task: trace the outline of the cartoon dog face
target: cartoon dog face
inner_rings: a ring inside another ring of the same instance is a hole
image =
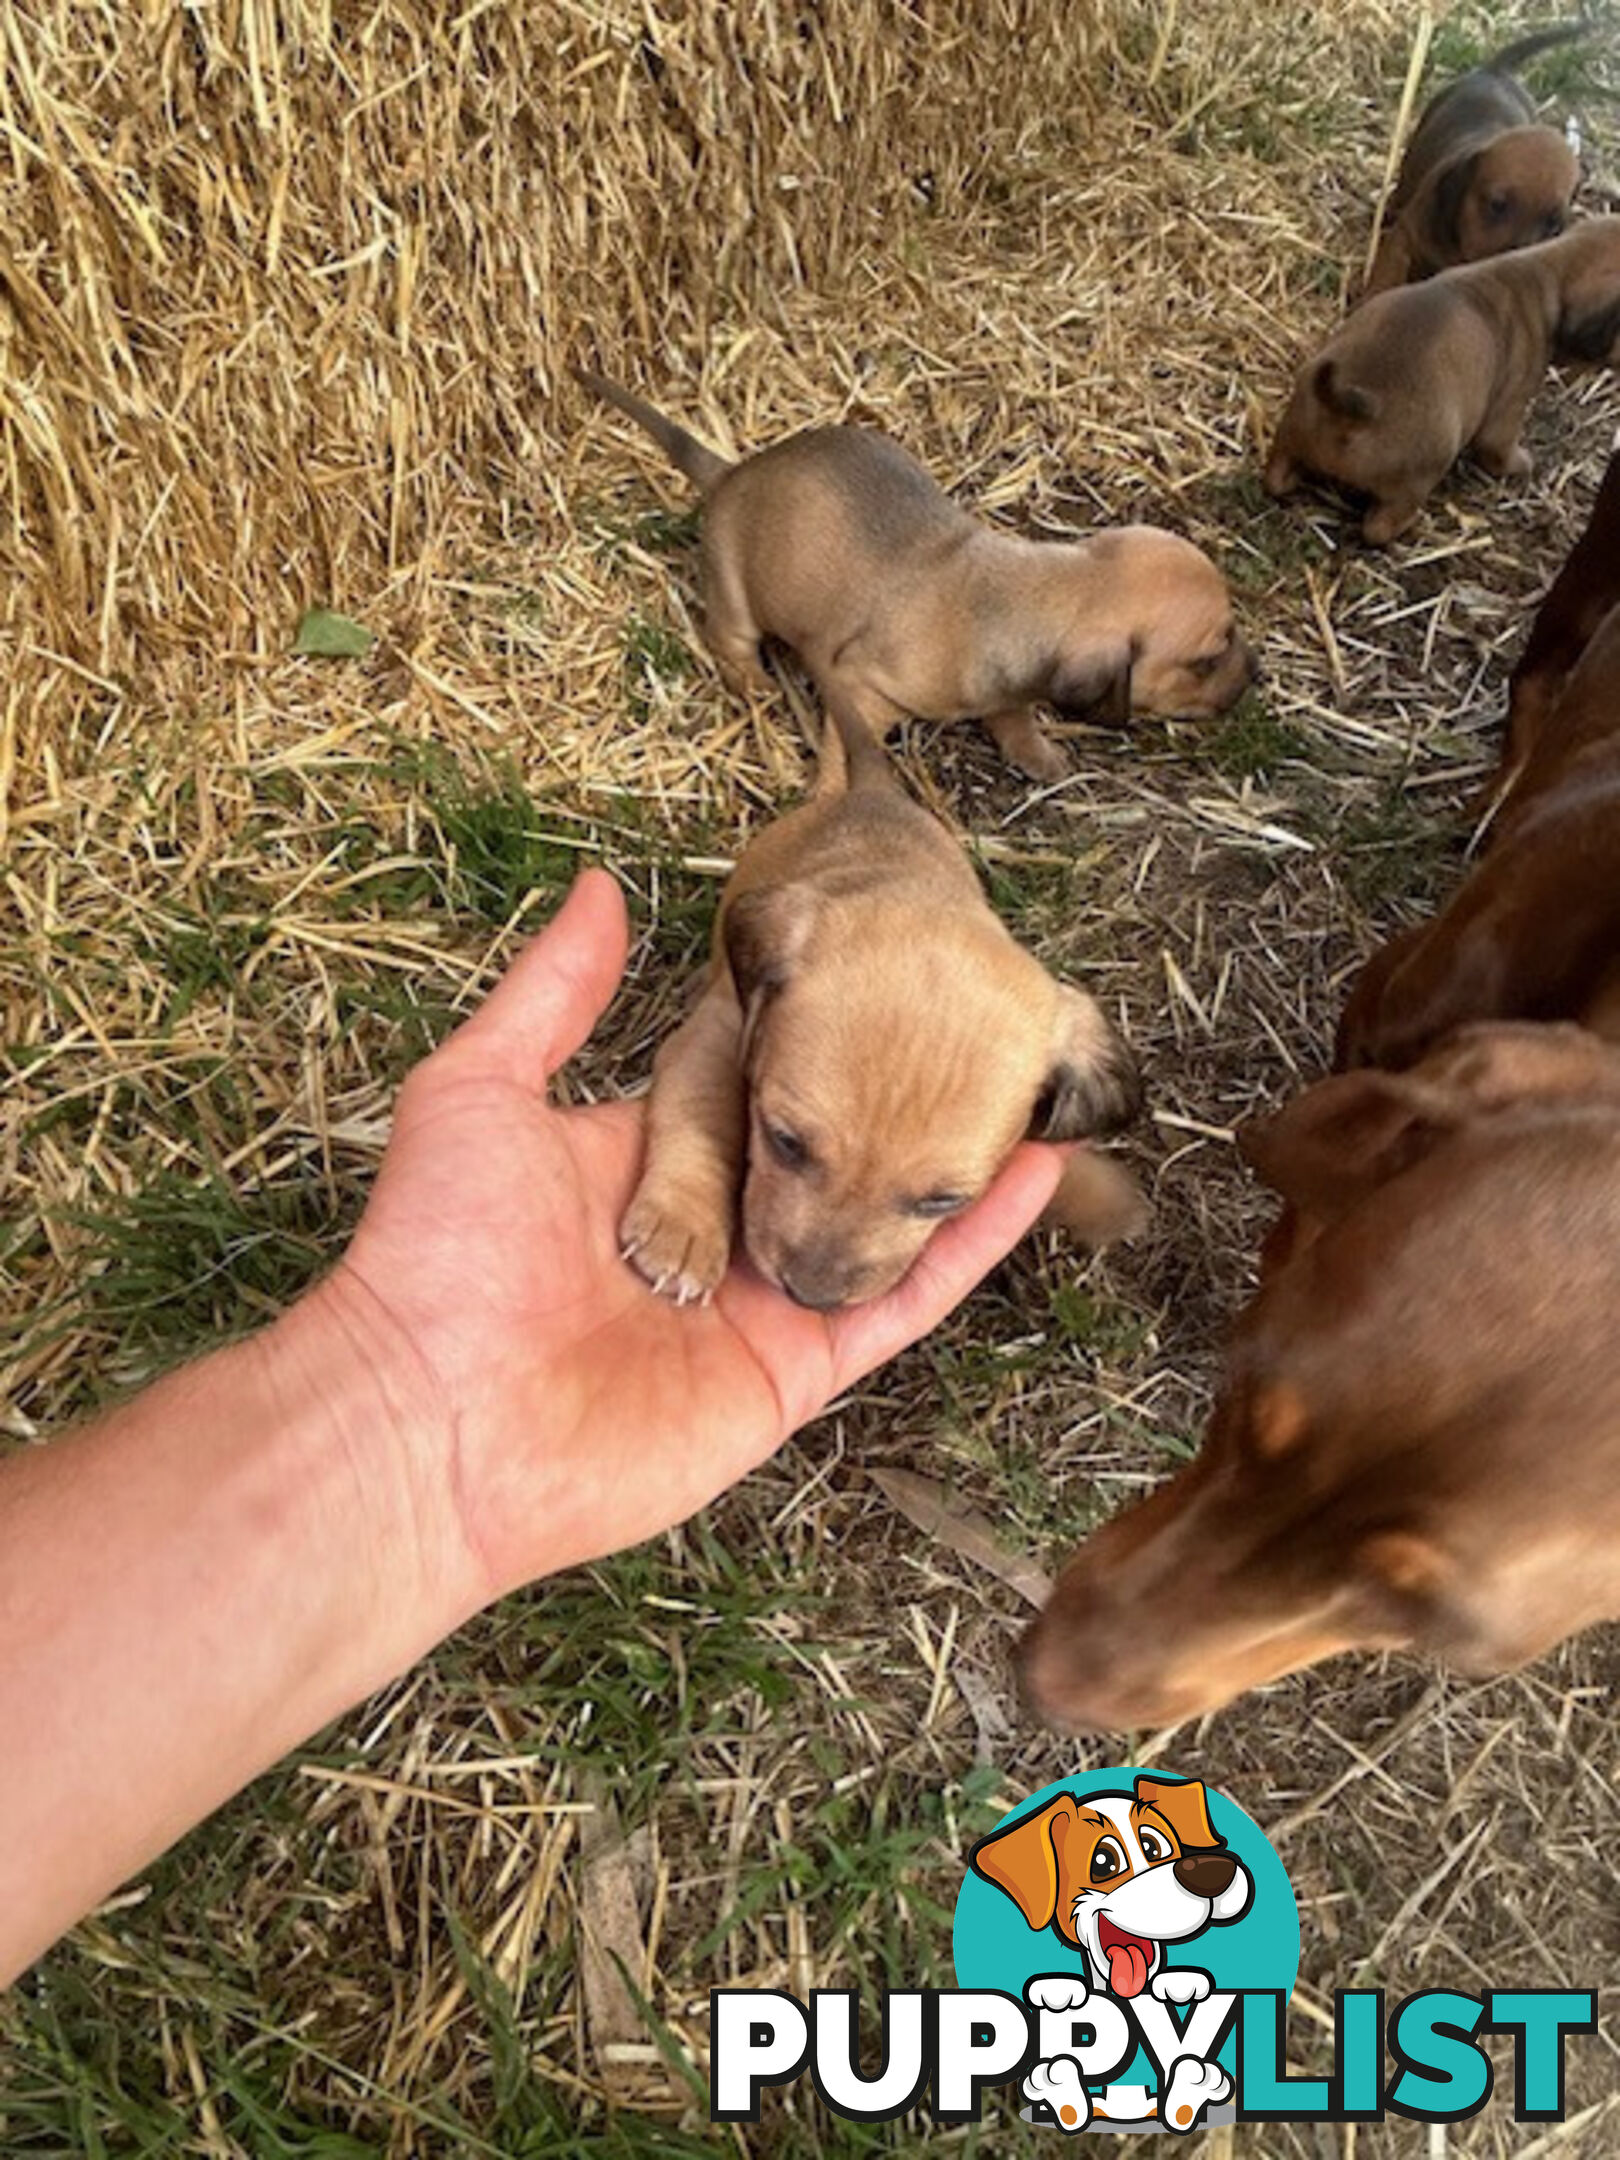
[[[1195,1937],[1211,1924],[1231,1923],[1249,1910],[1254,1881],[1213,1829],[1203,1783],[1169,1781],[1142,1775],[1131,1792],[1059,1796],[1044,1808],[983,1840],[971,1855],[973,1870],[1012,1899],[1031,1928],[1051,1927],[1061,1940],[1084,1953],[1094,1983],[1128,1999],[1143,1992],[1163,1964],[1163,1945]]]

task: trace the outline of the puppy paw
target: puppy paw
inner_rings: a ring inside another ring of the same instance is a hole
[[[1059,2012],[1082,2009],[1088,1999],[1090,1991],[1086,1977],[1079,1972],[1071,1974],[1035,1976],[1025,1983],[1024,1998],[1036,2010]]]
[[[1071,2056],[1057,2056],[1049,2061],[1036,2063],[1022,2082],[1021,2091],[1026,2099],[1049,2106],[1064,2132],[1074,2133],[1087,2128],[1091,2115],[1091,2103],[1077,2064]]]
[[[730,1222],[703,1208],[680,1204],[678,1198],[642,1183],[620,1224],[620,1253],[656,1292],[679,1304],[709,1301],[724,1277],[731,1257]]]
[[[1178,2134],[1185,2134],[1195,2127],[1206,2109],[1227,2099],[1232,2091],[1232,2079],[1218,2063],[1205,2063],[1190,2055],[1175,2063],[1165,2089],[1161,2105],[1161,2117],[1166,2128]]]
[[[1149,1988],[1150,1994],[1162,2002],[1184,2005],[1202,2001],[1211,1993],[1212,1983],[1209,1975],[1199,1969],[1187,1967],[1167,1967],[1154,1977]]]

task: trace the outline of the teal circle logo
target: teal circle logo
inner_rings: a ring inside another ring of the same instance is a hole
[[[1039,2058],[1023,2081],[1026,2119],[1072,2130],[1094,2123],[1176,2130],[1232,2119],[1236,1995],[1252,1989],[1292,1994],[1301,1943],[1297,1904],[1285,1868],[1261,1830],[1229,1796],[1199,1781],[1151,1770],[1109,1769],[1082,1773],[1039,1790],[974,1847],[956,1908],[952,1947],[959,1987],[1001,1991],[1024,2000],[1042,2030]]]

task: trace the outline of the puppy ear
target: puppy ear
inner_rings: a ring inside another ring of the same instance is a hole
[[[1084,653],[1061,651],[1054,660],[1043,691],[1044,701],[1063,717],[1087,719],[1103,724],[1123,725],[1130,719],[1132,670],[1139,653],[1135,641],[1117,641]]]
[[[1152,1808],[1167,1821],[1183,1848],[1207,1849],[1221,1847],[1225,1841],[1216,1833],[1208,1811],[1206,1787],[1198,1780],[1171,1782],[1143,1774],[1136,1779],[1135,1798],[1140,1806]]]
[[[817,902],[812,888],[791,884],[745,891],[727,907],[722,924],[722,945],[740,1004],[747,1010],[756,1000],[780,989],[804,954],[814,922]]]
[[[1335,1219],[1368,1193],[1421,1158],[1437,1140],[1461,1122],[1462,1112],[1452,1097],[1411,1077],[1366,1070],[1338,1075],[1321,1082],[1271,1116],[1251,1121],[1238,1130],[1239,1151],[1259,1176],[1291,1206],[1317,1218]]]
[[[1409,229],[1416,232],[1434,267],[1456,260],[1461,241],[1461,222],[1463,205],[1477,173],[1480,153],[1476,151],[1439,168],[1419,191],[1408,211]]]
[[[1339,370],[1339,362],[1329,355],[1319,362],[1312,378],[1315,394],[1321,404],[1341,418],[1360,421],[1375,419],[1382,402],[1372,393],[1346,380]]]
[[[1620,341],[1620,301],[1606,295],[1598,304],[1585,303],[1578,296],[1563,306],[1554,335],[1554,357],[1564,363],[1597,367],[1609,364],[1616,356],[1616,348]]]
[[[1044,1808],[981,1840],[970,1855],[971,1870],[1012,1899],[1030,1928],[1040,1930],[1050,1925],[1057,1913],[1061,1885],[1060,1864],[1061,1848],[1078,1814],[1074,1799],[1065,1793]]]
[[[1139,1113],[1143,1096],[1140,1075],[1132,1054],[1091,997],[1068,986],[1059,985],[1057,1021],[1051,1067],[1034,1108],[1029,1131],[1032,1138],[1059,1141],[1076,1140],[1119,1130]]]

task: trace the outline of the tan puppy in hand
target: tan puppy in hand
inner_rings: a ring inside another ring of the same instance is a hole
[[[1034,542],[982,526],[957,506],[902,447],[878,433],[847,426],[809,429],[733,465],[621,387],[581,369],[579,381],[641,425],[704,494],[702,581],[706,637],[728,682],[741,692],[765,686],[760,645],[770,637],[795,651],[823,694],[880,736],[909,716],[937,721],[980,718],[1010,761],[1035,779],[1055,780],[1068,765],[1035,718],[1034,706],[1122,722],[1134,711],[1181,718],[1208,718],[1235,702],[1255,674],[1254,658],[1237,631],[1226,581],[1199,548],[1166,530],[1130,525],[1072,543]]]
[[[729,1266],[736,1228],[757,1271],[800,1304],[823,1311],[877,1297],[902,1277],[939,1223],[977,1199],[1022,1137],[1073,1139],[1114,1129],[1135,1112],[1140,1088],[1131,1056],[1091,997],[1056,982],[991,913],[963,851],[939,823],[900,789],[884,752],[859,722],[838,714],[812,799],[759,833],[742,855],[722,897],[708,982],[693,1012],[660,1051],[654,1069],[643,1174],[620,1228],[625,1255],[654,1287],[682,1302],[711,1295]],[[1143,1212],[1135,1183],[1108,1159],[1083,1150],[1072,1159],[1050,1213],[1092,1244],[1128,1232]]]
[[[1369,543],[1384,545],[1412,525],[1426,499],[1465,450],[1493,475],[1523,475],[1532,465],[1519,437],[1527,409],[1550,364],[1610,366],[1620,348],[1620,216],[1585,220],[1560,238],[1381,293],[1353,312],[1298,377],[1264,471],[1272,495],[1287,496],[1309,472],[1372,499],[1361,528]]]

